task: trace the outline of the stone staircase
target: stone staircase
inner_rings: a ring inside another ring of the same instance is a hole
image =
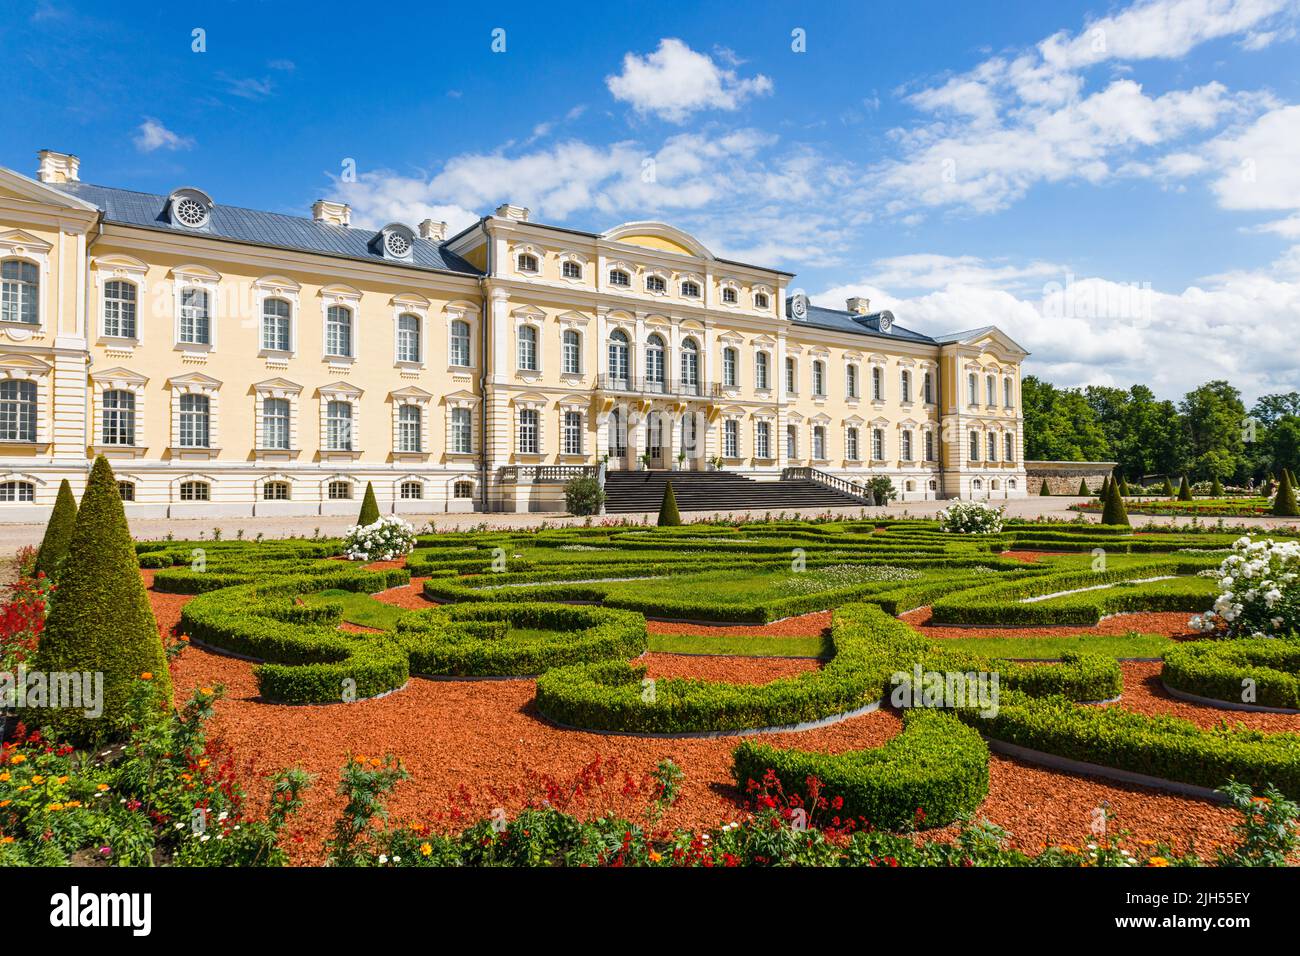
[[[646,470],[642,471],[609,471],[605,477],[606,513],[658,512],[667,482],[671,479],[679,511],[749,511],[757,513],[864,506],[865,500],[811,479],[755,481],[738,474],[722,471],[707,472]]]

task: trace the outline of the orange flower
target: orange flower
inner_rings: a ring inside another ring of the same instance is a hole
[[[32,776],[31,779],[32,784],[37,785],[44,783],[46,778],[42,775],[37,774]]]
[[[63,810],[63,805],[59,803],[51,803],[47,809],[52,812],[57,812]]]
[[[17,765],[26,762],[27,759],[25,755],[21,754],[17,754],[11,758],[11,764]]]
[[[7,782],[12,778],[9,772],[4,772],[0,774],[0,782]]]
[[[1151,857],[1146,864],[1151,867],[1165,867],[1169,866],[1169,861],[1163,857],[1155,856],[1157,857]]]
[[[66,783],[69,779],[68,775],[63,775],[58,778],[57,782],[60,784]]]
[[[0,843],[7,844],[11,844],[15,841],[13,837],[5,836],[7,837],[0,838]]]
[[[153,676],[151,672],[146,671],[141,674],[142,679],[147,681],[152,680]]]
[[[662,854],[655,851],[651,850],[648,855],[651,861],[657,863],[662,860]]]
[[[426,857],[430,856],[432,852],[432,847],[430,843],[424,842],[419,849],[421,854]]]
[[[8,807],[12,802],[9,800],[0,801],[0,808]]]
[[[108,785],[102,783],[97,785],[97,790],[100,792],[104,792],[110,789]]]
[[[200,687],[200,694],[207,696],[211,696],[213,693],[213,689],[209,687]]]

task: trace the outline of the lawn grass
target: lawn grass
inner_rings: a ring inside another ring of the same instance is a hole
[[[654,652],[682,654],[792,657],[824,658],[832,655],[831,639],[825,636],[797,637],[726,635],[678,635],[650,634],[649,649]]]
[[[1024,638],[980,637],[945,639],[937,643],[940,648],[959,652],[976,654],[1001,659],[1059,659],[1065,652],[1094,653],[1121,658],[1158,658],[1178,642],[1162,635],[1129,633],[1125,635],[1086,635],[1030,637]]]
[[[306,604],[319,604],[330,601],[338,601],[344,605],[343,621],[357,625],[386,630],[394,628],[397,621],[405,612],[403,609],[378,601],[371,595],[335,589],[330,589],[303,596]]]

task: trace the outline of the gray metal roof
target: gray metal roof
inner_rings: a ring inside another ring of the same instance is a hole
[[[411,262],[407,263],[386,258],[371,249],[371,244],[377,233],[370,230],[338,226],[306,218],[218,204],[213,205],[208,226],[203,231],[173,226],[167,214],[168,196],[151,194],[78,182],[51,185],[61,191],[90,203],[103,211],[105,220],[109,222],[179,233],[204,235],[241,242],[417,268],[460,273],[475,276],[482,274],[474,266],[445,248],[445,243],[419,238],[414,239]]]
[[[858,313],[825,308],[809,304],[806,317],[800,320],[790,314],[787,301],[787,313],[794,324],[890,340],[899,340],[930,344],[937,344],[935,339],[893,323],[889,332],[881,332],[878,326],[880,311],[864,315]]]

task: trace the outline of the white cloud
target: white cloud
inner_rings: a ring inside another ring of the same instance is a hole
[[[1273,109],[1244,129],[1221,137],[1209,145],[1208,152],[1219,171],[1219,176],[1212,186],[1221,205],[1230,209],[1259,210],[1300,209],[1300,104]]]
[[[146,117],[139,127],[134,142],[139,151],[147,153],[162,149],[172,151],[191,148],[194,142],[192,138],[180,135],[168,129],[158,120]]]
[[[710,56],[693,50],[682,41],[674,38],[664,38],[655,52],[642,56],[629,52],[624,56],[622,72],[606,77],[606,84],[615,99],[629,103],[639,113],[649,113],[674,123],[684,122],[692,113],[703,109],[735,110],[749,97],[770,93],[773,87],[770,79],[760,74],[744,79],[733,70],[719,67]],[[734,54],[727,59],[735,62]]]

